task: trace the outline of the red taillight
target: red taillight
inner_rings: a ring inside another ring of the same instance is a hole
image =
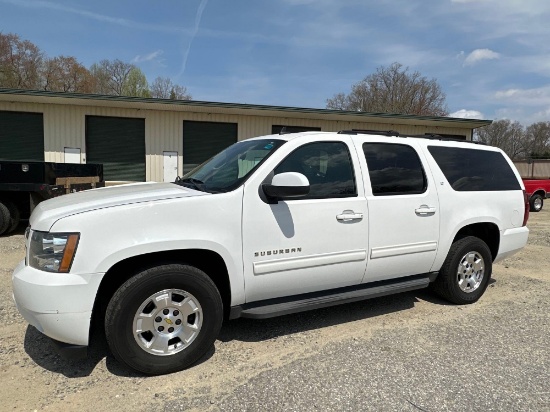
[[[529,216],[530,205],[529,204],[529,197],[525,190],[523,190],[524,200],[525,205],[524,206],[524,217],[522,226],[526,226]]]

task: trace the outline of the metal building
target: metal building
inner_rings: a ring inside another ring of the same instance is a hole
[[[432,133],[471,139],[475,128],[487,126],[492,121],[441,117],[355,112],[319,109],[197,101],[188,101],[6,89],[0,89],[0,160],[31,160],[72,163],[103,163],[105,180],[113,182],[122,181],[173,181],[177,175],[182,175],[237,140],[279,132],[284,127],[292,131],[314,130],[333,131],[356,129],[395,130],[401,133],[414,134]]]

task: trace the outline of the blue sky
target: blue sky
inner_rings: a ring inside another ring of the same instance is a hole
[[[398,62],[431,78],[436,78],[445,92],[451,116],[517,120],[525,124],[550,119],[550,0],[199,0],[98,0],[90,1],[32,0],[0,0],[0,32],[17,34],[34,43],[50,57],[61,55],[74,56],[87,67],[102,59],[119,59],[137,64],[151,82],[157,76],[170,77],[174,82],[186,86],[195,100],[324,108],[327,99],[339,92],[349,92],[351,85],[382,66]]]

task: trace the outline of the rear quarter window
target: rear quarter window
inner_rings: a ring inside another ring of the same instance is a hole
[[[492,151],[462,148],[458,148],[437,146],[429,146],[428,149],[445,176],[452,188],[457,191],[490,191],[521,190],[521,187],[516,176],[507,161],[501,153]]]

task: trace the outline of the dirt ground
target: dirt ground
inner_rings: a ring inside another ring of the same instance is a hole
[[[23,230],[0,240],[0,410],[102,411],[113,410],[366,410],[550,410],[550,317],[548,313],[550,298],[550,205],[541,212],[531,214],[529,244],[523,251],[494,267],[492,282],[483,298],[474,305],[459,307],[446,304],[425,290],[261,321],[242,319],[225,323],[213,350],[191,369],[167,376],[147,377],[131,372],[119,364],[101,341],[96,342],[87,361],[70,363],[55,355],[48,340],[27,324],[17,312],[12,301],[11,272],[24,255]]]

